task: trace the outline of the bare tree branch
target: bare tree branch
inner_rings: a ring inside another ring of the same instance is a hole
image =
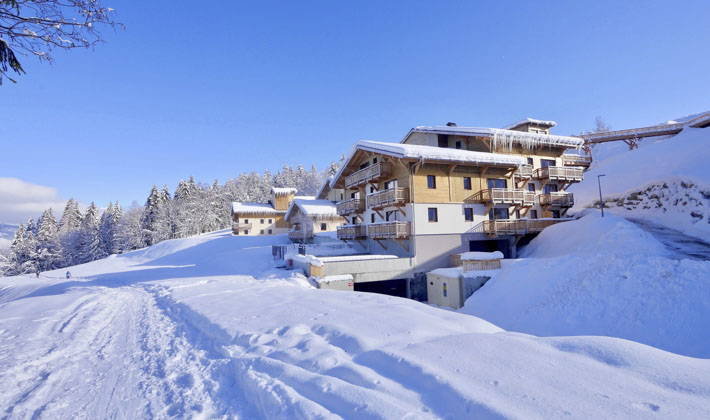
[[[16,55],[32,55],[49,62],[53,61],[52,50],[59,49],[90,48],[104,41],[99,30],[109,26],[115,28],[124,26],[113,19],[114,10],[103,5],[104,0],[0,0],[0,85],[4,76],[10,81],[15,82],[7,73],[11,70],[18,74],[25,73]]]

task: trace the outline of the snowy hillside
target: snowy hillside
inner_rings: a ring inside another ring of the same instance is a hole
[[[559,224],[546,229],[523,250],[522,259],[510,261],[499,274],[467,300],[462,312],[479,316],[509,330],[544,336],[573,335],[604,335],[624,338],[688,356],[710,358],[710,265],[710,261],[694,261],[673,253],[641,228],[621,218],[612,215],[602,218],[593,210],[580,220]]]
[[[135,418],[158,417],[329,418],[647,418],[653,414],[669,418],[707,418],[710,414],[710,361],[677,355],[629,341],[602,337],[541,338],[505,331],[479,318],[435,308],[410,300],[373,294],[316,290],[300,274],[271,268],[270,243],[286,241],[284,237],[261,238],[233,237],[226,231],[187,239],[167,241],[153,247],[71,268],[73,279],[64,279],[64,271],[48,272],[44,278],[14,277],[0,279],[0,396],[0,404],[9,418]]]
[[[707,162],[710,155],[710,128],[686,128],[677,136],[642,140],[638,149],[630,151],[624,142],[613,142],[600,145],[593,150],[594,160],[591,170],[585,173],[585,180],[581,183],[570,187],[569,191],[574,193],[577,210],[591,205],[599,199],[597,175],[605,174],[601,181],[605,201],[611,200],[612,210],[624,216],[647,218],[682,231],[687,234],[710,240],[710,166]],[[646,194],[651,203],[636,203],[638,196]],[[627,201],[631,201],[630,205],[616,205]],[[690,184],[695,188],[684,188]]]

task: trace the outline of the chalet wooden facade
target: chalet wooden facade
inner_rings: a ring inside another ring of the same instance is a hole
[[[296,190],[292,188],[271,188],[272,200],[268,203],[247,203],[233,202],[231,210],[232,222],[232,231],[234,235],[247,236],[254,236],[284,234],[288,233],[290,227],[289,223],[285,220],[285,216],[288,209],[295,196]]]
[[[345,198],[337,203],[336,211],[349,222],[337,228],[339,238],[357,243],[365,252],[396,255],[416,259],[418,268],[446,267],[451,254],[461,252],[502,250],[508,256],[514,256],[516,242],[525,235],[539,232],[547,226],[565,220],[566,212],[574,203],[574,196],[566,191],[571,184],[581,181],[588,162],[584,154],[566,155],[564,151],[581,148],[583,140],[573,137],[550,135],[549,131],[555,122],[527,119],[506,129],[448,126],[418,127],[410,130],[399,144],[364,141],[358,142],[331,182],[331,188],[343,189]]]

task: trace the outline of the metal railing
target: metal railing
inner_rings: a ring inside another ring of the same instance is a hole
[[[336,228],[337,232],[336,234],[338,239],[354,239],[363,238],[367,236],[367,229],[366,225],[358,224],[360,225],[343,225]]]
[[[377,209],[390,205],[395,205],[407,203],[409,199],[409,192],[408,188],[402,187],[397,187],[373,193],[367,195],[367,208]]]
[[[525,206],[532,206],[534,202],[535,194],[534,192],[518,189],[493,188],[489,189],[483,190],[473,195],[473,201],[497,204],[517,204]]]
[[[572,207],[574,204],[574,197],[572,193],[564,192],[552,192],[545,194],[541,194],[539,197],[539,204],[543,206]]]
[[[365,209],[365,200],[358,198],[353,198],[348,200],[340,202],[336,204],[336,210],[338,214],[342,216],[351,214],[356,213],[362,213]]]
[[[574,167],[564,167],[550,166],[545,168],[539,168],[535,170],[535,177],[539,179],[544,179],[568,181],[583,181],[583,169]]]
[[[592,160],[591,156],[569,154],[562,156],[563,166],[577,166],[590,167]]]
[[[515,178],[526,179],[532,178],[533,172],[533,166],[529,164],[522,164],[515,173],[514,176]]]
[[[391,168],[389,163],[380,162],[357,171],[345,178],[345,188],[348,189],[356,187],[371,181],[379,179],[383,177],[389,177]]]
[[[410,236],[410,222],[393,221],[391,222],[387,222],[371,224],[367,225],[367,230],[368,236],[374,239],[399,238],[406,238]]]

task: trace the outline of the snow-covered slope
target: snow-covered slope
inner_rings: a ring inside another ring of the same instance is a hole
[[[569,188],[575,195],[576,210],[590,206],[599,199],[597,175],[606,174],[601,180],[604,199],[617,201],[653,189],[659,190],[649,194],[668,198],[668,202],[656,207],[655,202],[648,206],[634,207],[630,210],[625,210],[626,206],[614,206],[620,215],[634,217],[645,217],[685,232],[687,234],[710,240],[710,169],[710,128],[692,128],[688,127],[676,136],[642,140],[637,150],[629,150],[627,145],[622,142],[603,143],[594,149],[594,160],[591,170],[586,173],[584,181]],[[673,186],[682,184],[695,186],[694,192]],[[699,199],[683,207],[682,203],[695,195]]]
[[[522,259],[512,261],[494,278],[467,300],[462,312],[482,317],[506,329],[544,336],[569,335],[604,335],[624,338],[689,356],[710,358],[710,268],[710,262],[680,259],[642,229],[622,218],[612,215],[602,218],[593,210],[579,220],[555,225],[545,230],[522,251]]]
[[[414,301],[379,295],[314,289],[301,274],[271,268],[270,244],[285,241],[284,237],[261,238],[233,237],[227,231],[189,239],[168,241],[147,249],[71,268],[73,279],[64,279],[64,270],[46,273],[43,278],[22,277],[0,278],[0,405],[8,418],[146,418],[150,417],[337,418],[645,418],[658,415],[668,418],[707,418],[710,414],[710,360],[689,358],[625,340],[600,337],[541,338],[503,331],[485,320],[459,313],[440,310]]]

